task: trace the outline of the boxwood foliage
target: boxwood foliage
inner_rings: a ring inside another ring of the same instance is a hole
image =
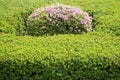
[[[0,80],[119,80],[120,78],[120,47],[119,42],[120,44],[120,38],[116,36],[114,36],[99,32],[91,32],[93,33],[82,35],[60,35],[37,37],[24,36],[24,37],[20,36],[8,35],[4,34],[0,35]]]

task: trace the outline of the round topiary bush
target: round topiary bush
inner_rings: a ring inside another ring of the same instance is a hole
[[[76,7],[68,6],[60,4],[56,4],[55,6],[49,6],[43,9],[39,8],[34,11],[28,18],[27,25],[27,34],[32,35],[45,35],[57,33],[80,33],[90,31],[92,30],[92,18],[87,12],[83,11],[80,9]]]

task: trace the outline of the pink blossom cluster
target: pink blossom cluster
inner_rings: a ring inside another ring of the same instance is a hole
[[[68,21],[72,19],[72,18],[79,19],[79,23],[85,27],[88,31],[92,30],[92,17],[90,16],[89,15],[87,12],[83,11],[80,9],[75,7],[63,5],[62,4],[58,4],[55,6],[49,6],[45,8],[45,13],[46,11],[49,15],[50,16],[48,20],[52,22],[53,23],[58,23],[58,21],[54,21],[53,17],[54,18],[61,19],[64,21]]]
[[[35,10],[34,13],[33,13],[29,16],[33,19],[37,18],[37,16],[38,18],[41,11],[41,9],[39,8]]]
[[[79,24],[80,25],[84,26],[84,27],[87,31],[91,31],[92,29],[92,19],[94,19],[90,16],[89,15],[87,12],[83,11],[80,9],[76,7],[68,6],[64,5],[57,3],[59,4],[57,4],[54,6],[49,6],[44,9],[43,12],[48,15],[47,20],[55,25],[59,25],[59,23],[64,22],[62,23],[75,19],[73,20],[77,20]],[[36,19],[38,16],[39,18],[39,16],[42,11],[40,9],[36,9],[38,10],[35,10],[33,14],[29,15],[33,18],[31,19]]]

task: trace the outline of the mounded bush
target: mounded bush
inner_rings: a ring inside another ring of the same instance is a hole
[[[49,6],[43,9],[37,8],[39,9],[37,9],[29,16],[27,24],[27,31],[29,35],[42,35],[46,34],[63,33],[80,33],[90,31],[92,30],[92,18],[87,12],[83,11],[80,9],[76,7],[68,6],[57,3],[59,4],[54,5],[56,6]]]

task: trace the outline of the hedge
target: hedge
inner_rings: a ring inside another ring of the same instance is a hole
[[[77,1],[69,0],[57,0],[59,3],[67,5],[74,6],[78,7],[85,11],[87,11],[92,17],[93,15],[93,28],[94,26],[93,32],[87,33],[88,34],[77,35],[69,34],[59,35],[61,34],[50,36],[44,36],[40,37],[30,36],[14,36],[17,35],[26,35],[26,19],[28,15],[32,13],[33,10],[40,7],[41,8],[56,3],[56,0],[23,0],[0,0],[0,55],[0,80],[120,80],[120,36],[119,38],[120,32],[120,1],[118,0],[84,0],[75,0]],[[3,34],[5,33],[11,33],[9,34]]]
[[[120,48],[119,42],[120,44],[120,39],[119,37],[99,32],[93,32],[93,33],[82,35],[60,35],[37,37],[23,36],[25,37],[4,34],[0,35],[0,80],[50,80],[119,80],[120,78],[120,52],[119,48]]]

